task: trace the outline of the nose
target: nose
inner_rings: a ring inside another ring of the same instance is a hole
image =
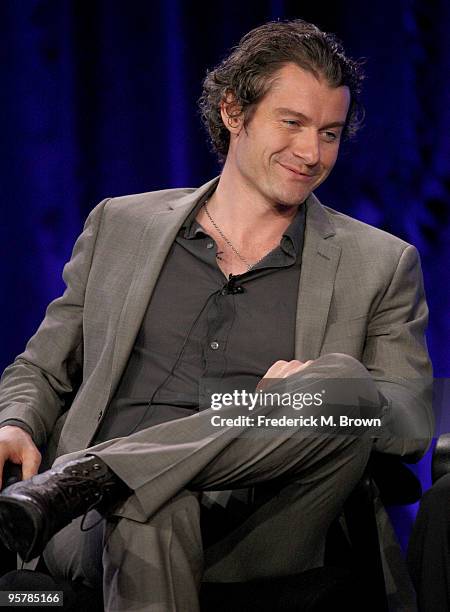
[[[320,148],[319,133],[312,129],[303,129],[302,132],[298,134],[294,144],[293,154],[297,157],[301,158],[306,165],[310,166],[314,166],[318,164],[320,160]]]

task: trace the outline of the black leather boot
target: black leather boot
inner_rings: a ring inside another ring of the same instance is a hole
[[[95,456],[88,455],[79,459],[64,463],[24,481],[18,482],[4,489],[0,495],[0,538],[7,548],[18,553],[24,561],[29,561],[41,553],[52,536],[78,517],[94,508],[104,515],[120,502],[125,500],[132,492],[108,467],[104,462]]]

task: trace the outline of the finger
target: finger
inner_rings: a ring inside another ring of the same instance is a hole
[[[298,360],[292,360],[289,362],[287,362],[285,366],[281,367],[278,373],[278,378],[284,378],[291,375],[291,374],[301,370],[305,367],[305,363]]]
[[[302,363],[298,366],[296,371],[300,371],[303,370],[311,364],[313,363],[313,360],[309,360],[307,361]]]
[[[284,367],[285,367],[288,362],[287,361],[279,360],[270,366],[266,373],[265,373],[263,378],[275,378],[277,377],[277,373]]]
[[[303,362],[298,360],[292,360],[288,361],[280,361],[275,363],[273,367],[273,371],[271,373],[271,377],[276,378],[284,378],[287,374],[289,372],[303,364]]]
[[[299,372],[303,370],[308,367],[312,362],[313,364],[313,360],[309,360],[306,362],[302,363],[299,365],[295,367],[292,367],[286,375],[286,377]]]
[[[22,467],[22,479],[25,480],[37,474],[41,461],[41,456],[39,452],[36,448],[32,448],[23,454]]]
[[[307,367],[314,360],[308,360],[306,363],[299,360],[292,360],[288,361],[280,360],[271,365],[264,376],[259,382],[256,388],[257,391],[264,388],[269,385],[268,378],[273,382],[277,379],[285,378],[290,375]]]
[[[304,365],[304,362],[297,360],[292,360],[288,362],[285,369],[287,371],[296,370]]]

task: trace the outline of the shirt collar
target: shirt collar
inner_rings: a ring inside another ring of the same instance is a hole
[[[299,206],[295,216],[281,237],[280,245],[284,252],[290,255],[297,256],[302,249],[303,243],[303,236],[305,225],[306,209],[305,202]],[[180,229],[180,236],[189,240],[199,237],[205,236],[206,234],[202,227],[195,219],[200,209],[210,196],[208,193],[208,196],[200,200],[189,214]]]
[[[190,239],[196,238],[198,234],[206,235],[203,229],[199,223],[195,219],[200,209],[209,198],[210,194],[208,196],[200,200],[189,214],[180,229],[180,234],[183,238]]]
[[[303,245],[303,238],[305,225],[306,211],[305,203],[302,203],[298,208],[297,212],[290,224],[283,234],[280,245],[283,250],[290,255],[297,256],[302,251]]]

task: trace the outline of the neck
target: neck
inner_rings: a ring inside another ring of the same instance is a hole
[[[216,189],[208,202],[208,209],[216,222],[225,232],[229,231],[237,242],[245,241],[251,231],[253,235],[257,234],[260,238],[269,240],[275,236],[281,236],[297,213],[297,206],[277,206],[269,202],[259,193],[249,187],[241,177],[237,180],[231,168],[225,164]]]

